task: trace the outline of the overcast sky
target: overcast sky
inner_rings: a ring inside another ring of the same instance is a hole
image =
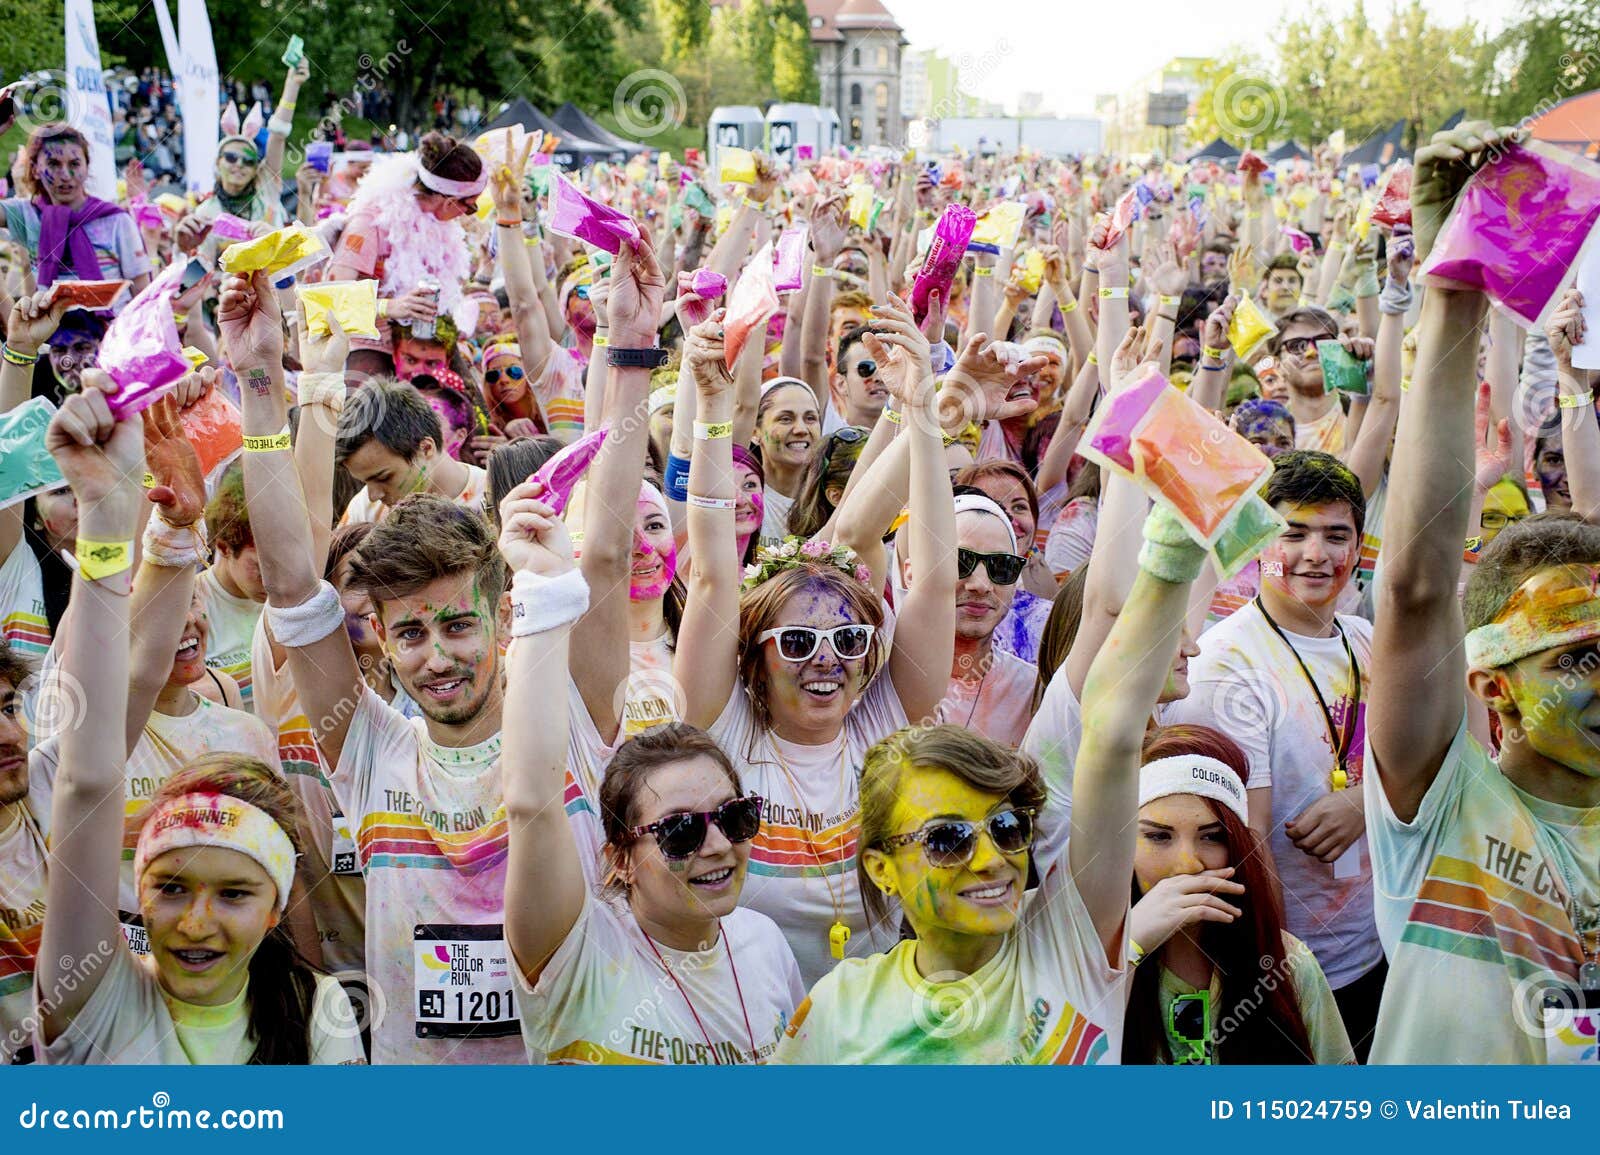
[[[1270,43],[1281,12],[1298,11],[1303,0],[1292,0],[1292,5],[1268,6],[1257,0],[1072,0],[1068,3],[1035,0],[883,0],[905,31],[912,49],[934,49],[955,60],[969,55],[982,78],[970,87],[979,98],[1001,102],[1013,111],[1019,92],[1042,91],[1048,110],[1060,115],[1090,114],[1096,93],[1119,92],[1173,56],[1214,56],[1236,44],[1270,56]],[[1427,8],[1443,22],[1453,24],[1471,18],[1496,30],[1517,12],[1518,0],[1427,0]],[[1367,4],[1369,20],[1379,24],[1387,19],[1391,5],[1379,0]],[[1331,0],[1332,11],[1347,12],[1351,0]]]

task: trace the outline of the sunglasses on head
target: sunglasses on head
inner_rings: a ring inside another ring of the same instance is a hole
[[[255,156],[232,150],[226,150],[221,153],[221,159],[226,163],[230,164],[255,166],[258,162]]]
[[[991,815],[980,824],[962,820],[943,819],[931,822],[914,832],[892,836],[884,840],[883,848],[891,851],[915,843],[920,843],[929,866],[939,868],[961,867],[970,863],[975,854],[980,831],[986,831],[995,848],[1002,854],[1013,855],[1026,851],[1032,844],[1034,832],[1034,809],[1010,809]]]
[[[492,385],[498,382],[502,374],[510,381],[517,381],[524,378],[524,368],[519,364],[512,364],[503,371],[499,368],[487,370],[484,374],[485,384]]]
[[[590,286],[586,285],[581,285],[576,287],[574,294],[578,299],[585,300],[589,300],[590,296]]]
[[[1018,581],[1027,563],[1027,558],[1008,553],[981,553],[965,549],[958,549],[958,579],[964,580],[969,577],[980,563],[984,566],[992,583],[996,585],[1011,585]]]
[[[633,828],[631,832],[636,839],[652,834],[663,856],[671,861],[690,858],[700,850],[713,822],[731,843],[749,842],[760,829],[763,800],[760,796],[751,795],[731,799],[711,811],[673,814],[650,824]]]
[[[855,371],[859,377],[865,380],[873,377],[878,372],[878,366],[875,360],[869,358],[861,361],[856,364]]]
[[[767,630],[756,636],[757,645],[772,640],[776,641],[779,655],[786,661],[800,663],[808,661],[818,652],[825,638],[838,658],[848,660],[864,658],[869,649],[876,630],[872,625],[846,624],[827,629],[818,629],[806,626],[787,626]]]

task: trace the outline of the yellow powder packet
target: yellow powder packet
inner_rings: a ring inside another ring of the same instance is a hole
[[[718,183],[723,184],[738,184],[753,185],[757,178],[755,155],[747,149],[724,147],[719,152],[719,168]]]
[[[1235,308],[1228,330],[1229,341],[1240,361],[1246,362],[1277,333],[1277,328],[1261,311],[1252,298],[1243,295]]]
[[[332,312],[348,335],[375,339],[379,337],[377,326],[377,280],[372,280],[326,282],[296,286],[296,294],[306,323],[308,336],[324,336],[330,332],[325,315]]]
[[[325,245],[300,222],[250,241],[233,244],[220,257],[220,267],[227,273],[251,273],[263,269],[277,279],[292,275],[326,258],[329,251]]]

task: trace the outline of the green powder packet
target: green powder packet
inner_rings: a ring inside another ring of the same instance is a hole
[[[1325,393],[1341,392],[1357,396],[1366,396],[1370,394],[1369,379],[1371,362],[1357,359],[1337,340],[1324,340],[1317,343],[1318,356],[1323,372]]]
[[[1212,550],[1213,563],[1223,581],[1234,576],[1287,528],[1287,522],[1256,492],[1241,503],[1233,519],[1221,532]]]
[[[46,446],[46,431],[57,409],[47,398],[37,397],[0,416],[0,509],[9,507],[37,494],[65,487],[66,482]]]

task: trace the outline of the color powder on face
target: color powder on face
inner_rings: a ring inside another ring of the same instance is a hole
[[[663,596],[675,578],[677,563],[676,544],[669,527],[658,542],[645,537],[636,524],[634,550],[636,556],[646,550],[660,560],[660,569],[651,576],[643,579],[630,577],[630,600],[638,602],[654,600]],[[641,500],[638,504],[636,516],[641,523],[652,517],[667,518],[654,503]]]

